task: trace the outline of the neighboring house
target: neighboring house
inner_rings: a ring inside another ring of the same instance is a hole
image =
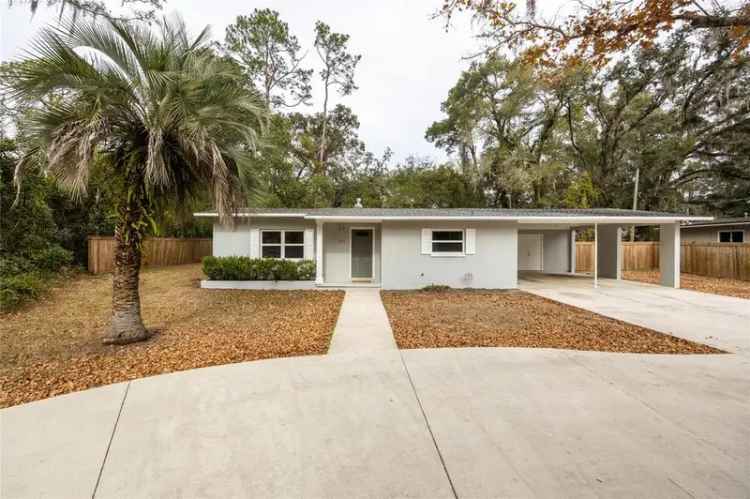
[[[750,218],[746,215],[745,217],[716,219],[711,221],[692,222],[685,224],[680,228],[683,241],[698,242],[743,243],[750,242]]]
[[[195,213],[197,217],[215,218],[213,230],[213,255],[298,259],[310,259],[316,261],[316,285],[321,286],[371,285],[389,289],[416,289],[432,284],[480,288],[517,288],[519,270],[549,273],[572,273],[575,268],[575,231],[580,228],[595,227],[597,263],[593,277],[620,278],[622,256],[621,231],[629,225],[660,225],[662,237],[661,250],[662,283],[679,288],[680,222],[711,219],[707,217],[690,217],[676,214],[612,209],[565,210],[491,209],[388,209],[366,208],[280,209],[244,209],[234,215],[234,226],[220,224],[216,213]]]

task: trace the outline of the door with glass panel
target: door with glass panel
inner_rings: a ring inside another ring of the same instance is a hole
[[[373,229],[351,229],[351,276],[352,280],[370,280],[373,276]]]

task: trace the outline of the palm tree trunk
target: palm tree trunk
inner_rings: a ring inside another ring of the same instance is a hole
[[[139,277],[141,262],[141,232],[133,227],[134,223],[139,217],[140,210],[130,205],[124,212],[119,221],[115,230],[115,241],[116,245],[113,280],[112,313],[111,327],[104,337],[103,342],[107,344],[126,344],[146,340],[150,335],[143,324],[140,309],[139,284]]]

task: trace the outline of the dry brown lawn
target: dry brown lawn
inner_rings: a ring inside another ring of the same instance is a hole
[[[701,276],[693,274],[681,273],[680,279],[682,288],[702,292],[747,299],[750,299],[750,281],[745,281],[732,279]],[[623,271],[623,279],[656,284],[660,283],[660,272],[658,271]]]
[[[398,346],[402,348],[469,347],[517,347],[550,348],[618,352],[674,354],[693,353],[721,353],[721,351],[707,346],[653,331],[520,291],[451,290],[442,292],[398,292],[382,291],[382,296]]]
[[[144,270],[141,280],[141,293],[144,322],[156,334],[146,342],[125,346],[103,346],[100,339],[103,330],[107,327],[111,303],[111,275],[82,275],[49,292],[41,301],[0,317],[0,407],[5,407],[65,393],[156,374],[214,365],[276,357],[326,353],[343,298],[343,291],[272,291],[204,290],[197,287],[202,275],[199,264]]]

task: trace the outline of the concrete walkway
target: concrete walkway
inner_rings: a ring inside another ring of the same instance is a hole
[[[388,318],[380,297],[380,288],[348,288],[346,293],[329,348],[329,354],[362,353],[366,354],[386,350],[393,351],[397,349]]]
[[[351,343],[367,328],[375,328],[383,307],[372,307],[375,294],[348,293],[334,339],[346,353],[288,358],[220,366],[147,378],[58,397],[0,411],[0,497],[374,497],[750,497],[750,358],[743,354],[666,356],[536,349],[446,349],[398,351],[373,342],[374,352],[364,353]],[[674,318],[673,334],[691,335],[677,315],[687,313],[681,308],[673,310],[661,305],[661,315]],[[723,327],[715,327],[716,345],[742,345],[742,340]],[[648,309],[642,320],[650,325],[662,323]],[[669,292],[663,304],[683,295]],[[696,315],[719,313],[697,307]],[[662,301],[658,293],[644,301]],[[386,337],[382,320],[378,332]]]

